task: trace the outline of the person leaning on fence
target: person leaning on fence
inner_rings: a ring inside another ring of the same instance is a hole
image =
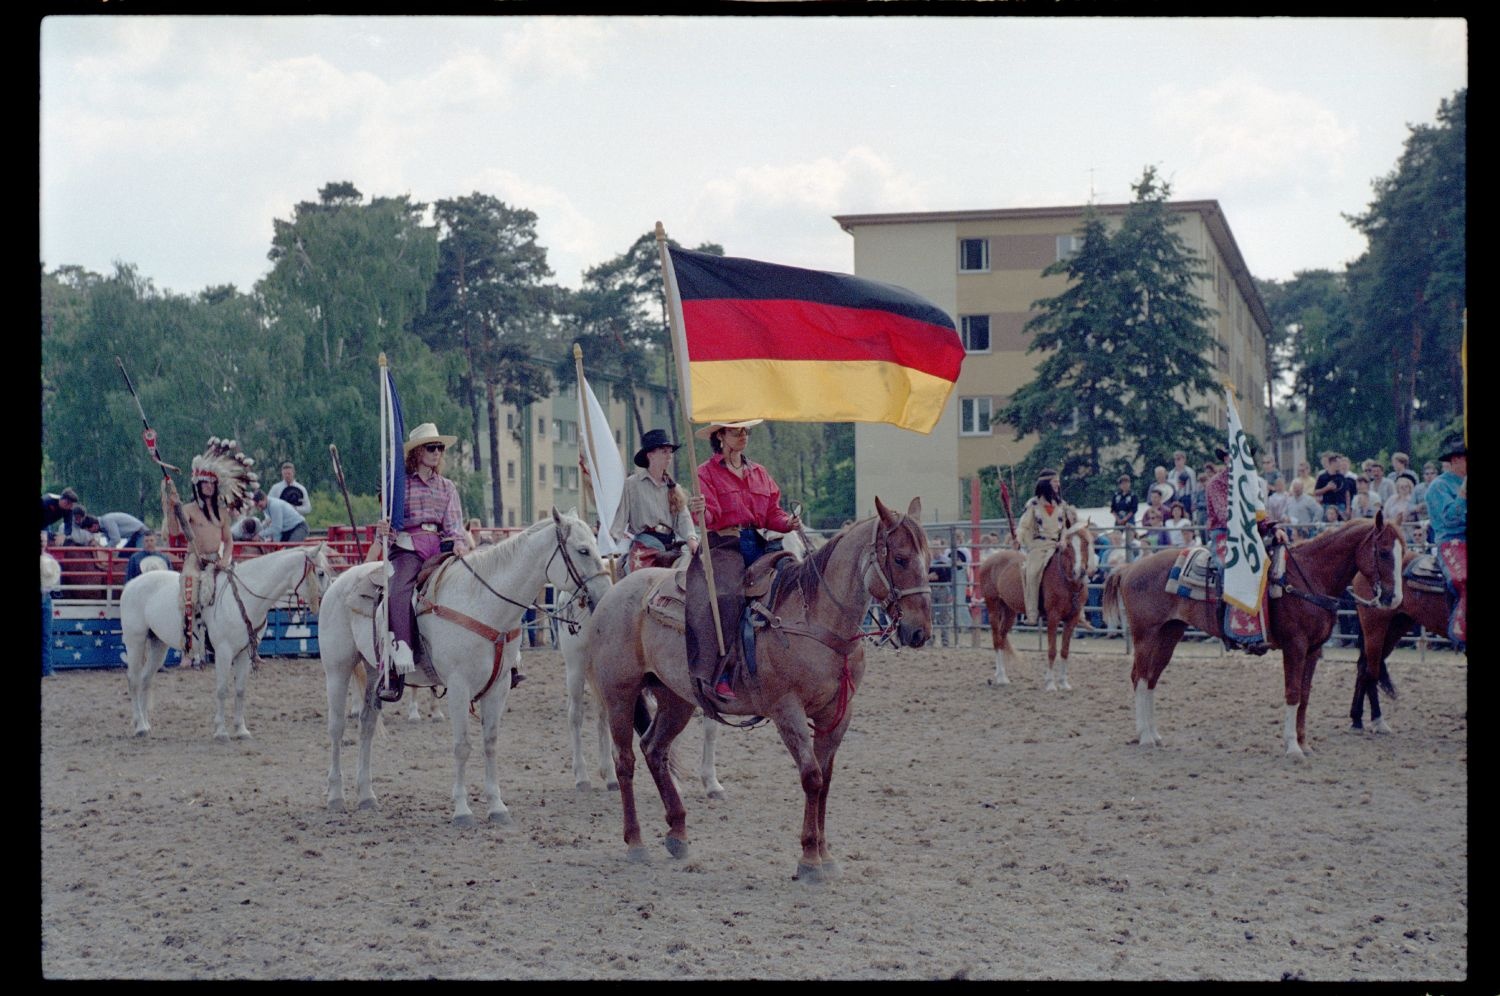
[[[610,536],[621,544],[628,543],[627,573],[644,567],[671,566],[685,546],[691,554],[697,550],[698,538],[689,513],[687,496],[667,472],[673,455],[680,445],[672,443],[665,429],[652,429],[645,433],[634,457],[634,465],[641,469],[629,475],[623,483],[620,503],[610,529]]]
[[[41,495],[41,523],[40,528],[48,542],[60,542],[71,533],[76,519],[83,515],[78,496],[71,487],[67,487],[57,494],[49,493]],[[54,540],[52,527],[61,522],[60,535]]]
[[[1448,465],[1445,472],[1430,484],[1426,493],[1426,503],[1440,568],[1450,590],[1451,602],[1448,637],[1455,644],[1466,644],[1467,560],[1466,542],[1467,524],[1467,451],[1462,434],[1454,434],[1446,440],[1438,458]]]
[[[304,518],[293,505],[281,499],[272,497],[263,492],[257,491],[254,496],[254,505],[263,512],[265,540],[284,543],[300,542],[308,537],[308,528]]]
[[[410,432],[404,446],[404,477],[405,497],[403,522],[393,531],[390,519],[381,519],[376,528],[377,535],[390,538],[391,575],[387,589],[389,629],[394,638],[390,679],[379,695],[386,701],[398,701],[404,688],[405,676],[416,668],[414,654],[416,623],[412,599],[417,575],[425,561],[449,549],[461,556],[470,550],[456,486],[441,473],[446,449],[457,442],[457,436],[440,435],[434,423],[422,423]]]
[[[1067,529],[1077,522],[1077,512],[1062,500],[1058,478],[1054,475],[1043,474],[1037,482],[1033,497],[1028,500],[1020,513],[1019,536],[1027,555],[1023,565],[1024,596],[1026,616],[1034,626],[1039,620],[1039,592],[1041,575]]]

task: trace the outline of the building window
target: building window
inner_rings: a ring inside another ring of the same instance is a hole
[[[509,431],[513,431],[515,427],[514,422],[515,416],[513,412],[507,412],[506,417],[506,429]]]
[[[1056,245],[1056,258],[1060,261],[1075,255],[1081,250],[1083,243],[1083,237],[1076,235],[1057,236]]]
[[[990,351],[990,317],[986,315],[961,316],[961,331],[964,348],[969,353],[985,353]]]
[[[563,490],[565,487],[565,468],[560,465],[553,465],[554,475],[554,488],[557,490]]]
[[[515,520],[515,510],[513,508],[507,510],[508,526],[514,527],[516,523]]]
[[[544,487],[548,484],[547,468],[545,463],[538,463],[538,473],[537,478],[539,486]]]
[[[988,271],[990,266],[989,247],[989,239],[960,239],[959,244],[959,268],[961,272]]]
[[[507,461],[507,480],[512,481],[516,481],[516,466],[515,461]]]
[[[991,418],[992,402],[991,397],[960,398],[960,436],[987,436],[993,434],[990,422]]]
[[[539,439],[546,439],[546,419],[543,417],[539,417],[537,421],[537,435]]]
[[[616,444],[619,445],[622,440],[622,430],[618,429],[614,429],[614,435]]]

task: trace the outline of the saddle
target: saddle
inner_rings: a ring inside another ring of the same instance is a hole
[[[1436,554],[1428,553],[1417,556],[1403,572],[1403,581],[1415,589],[1436,594],[1448,594],[1445,580],[1438,562]]]
[[[709,599],[706,575],[701,558],[704,547],[686,565],[656,584],[647,595],[647,613],[684,634],[686,657],[697,702],[711,718],[720,719],[716,699],[707,691],[721,672],[729,676],[732,684],[743,674],[753,681],[757,670],[756,635],[773,618],[770,609],[775,604],[783,569],[796,561],[795,555],[781,550],[769,552],[746,568],[737,547],[724,546],[711,549],[720,622],[723,628],[725,654],[720,657]]]
[[[355,588],[353,595],[359,603],[368,602],[368,613],[355,610],[358,614],[370,616],[375,645],[379,646],[384,634],[374,629],[379,605],[386,597],[386,572],[382,569],[367,573]],[[427,559],[419,570],[413,590],[414,605],[425,596],[436,575],[448,567],[456,556],[451,550]],[[415,632],[414,645],[412,649],[417,671],[428,684],[439,687],[442,683],[433,664],[424,639],[418,628]]]

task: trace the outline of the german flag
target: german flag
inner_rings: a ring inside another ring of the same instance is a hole
[[[931,302],[899,286],[836,273],[795,268],[748,259],[718,256],[669,247],[663,259],[669,306],[675,311],[676,354],[689,372],[683,390],[692,422],[734,421],[752,418],[822,422],[881,422],[928,434],[936,424],[958,377],[964,352],[952,318]]]

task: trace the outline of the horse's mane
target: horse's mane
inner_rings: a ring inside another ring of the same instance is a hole
[[[481,567],[497,572],[502,570],[515,560],[522,545],[521,540],[554,525],[552,518],[548,516],[538,520],[523,530],[495,543],[482,546],[466,555],[465,559],[474,567]]]
[[[1352,529],[1357,529],[1366,524],[1373,530],[1374,518],[1361,518],[1345,521],[1330,529],[1324,529],[1314,535],[1300,539],[1289,544],[1289,548],[1293,550],[1301,550],[1316,551],[1322,546],[1333,541]]]

